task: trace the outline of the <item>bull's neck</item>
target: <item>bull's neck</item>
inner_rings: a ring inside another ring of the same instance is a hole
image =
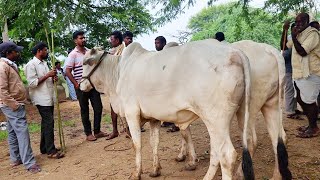
[[[109,97],[115,95],[116,91],[117,84],[119,79],[119,65],[120,57],[118,56],[114,56],[108,55],[108,58],[105,59],[107,60],[102,62],[105,62],[101,65],[104,66],[100,69],[104,70],[100,73],[105,77],[103,81],[105,84],[104,89],[104,93],[106,93]]]

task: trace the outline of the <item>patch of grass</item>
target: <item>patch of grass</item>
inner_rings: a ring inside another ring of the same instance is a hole
[[[36,133],[41,131],[41,127],[40,124],[36,123],[29,123],[28,125],[29,133]]]
[[[41,127],[40,124],[36,123],[29,123],[28,125],[29,133],[36,133],[41,131]],[[3,131],[1,129],[0,134],[0,141],[2,141],[6,139],[7,139],[8,135],[8,134],[7,130]]]
[[[102,119],[103,119],[103,122],[110,123],[111,123],[112,119],[111,121],[111,116],[107,114],[105,115],[104,115]]]
[[[66,126],[69,127],[75,127],[76,126],[75,121],[76,120],[66,120],[68,121],[63,121],[62,123],[65,128]]]
[[[2,141],[6,139],[7,139],[8,135],[8,133],[5,129],[5,131],[0,130],[0,141]]]

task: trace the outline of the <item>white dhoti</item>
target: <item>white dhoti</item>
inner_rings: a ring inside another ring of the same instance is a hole
[[[320,88],[320,76],[318,76],[313,74],[306,78],[295,79],[294,81],[300,91],[300,95],[303,102],[307,104],[311,104],[317,102],[317,98],[319,94]],[[297,97],[297,93],[295,88],[295,97]]]

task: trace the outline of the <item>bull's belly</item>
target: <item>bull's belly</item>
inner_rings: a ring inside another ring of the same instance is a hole
[[[146,119],[154,119],[167,122],[175,123],[179,128],[183,129],[183,130],[187,128],[191,123],[199,118],[196,114],[191,111],[187,110],[181,110],[174,113],[163,114],[159,114],[152,116],[145,114],[144,115],[142,111],[142,117]]]

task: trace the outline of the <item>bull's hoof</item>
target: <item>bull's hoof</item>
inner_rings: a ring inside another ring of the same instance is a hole
[[[159,171],[155,171],[157,172],[152,172],[148,175],[151,177],[157,177],[161,175],[161,172]]]
[[[184,154],[181,158],[179,157],[175,158],[175,161],[180,162],[181,162],[185,161],[186,157]]]
[[[137,175],[131,174],[129,178],[127,179],[134,180],[140,180],[141,179],[141,175]]]
[[[192,165],[188,164],[185,166],[185,170],[188,171],[192,171],[196,169],[196,165]]]

